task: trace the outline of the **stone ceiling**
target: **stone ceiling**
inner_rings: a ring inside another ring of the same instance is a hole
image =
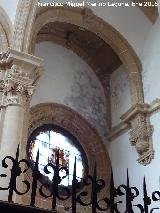
[[[82,28],[78,27],[78,26],[66,23],[54,22],[55,23],[50,23],[42,27],[37,36],[37,42],[47,41],[51,41],[55,43],[57,43],[71,49],[88,63],[94,70],[101,82],[105,87],[108,80],[109,75],[121,65],[121,62],[119,58],[110,46],[107,44],[100,38],[95,34]]]

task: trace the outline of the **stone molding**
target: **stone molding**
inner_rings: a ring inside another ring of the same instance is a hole
[[[108,138],[111,141],[115,138],[122,134],[126,131],[130,129],[130,126],[126,123],[124,123],[123,121],[121,122],[115,126],[111,128]],[[145,109],[146,115],[147,113],[150,118],[152,115],[160,112],[160,99],[156,98],[158,99],[156,99],[149,104],[145,104]],[[133,107],[131,107],[128,111],[132,112],[134,116],[135,112],[135,108]],[[122,119],[125,115],[125,112],[121,117]],[[141,110],[139,109],[140,112],[143,112],[142,108]],[[131,111],[134,110],[134,112]]]
[[[2,24],[0,24],[0,52],[2,52],[6,50],[7,50],[8,46],[9,46],[8,43],[7,37],[3,28]]]
[[[9,17],[8,16],[4,9],[0,6],[0,52],[7,51],[7,48],[10,46],[12,37],[12,29],[13,27]]]
[[[3,101],[2,105],[8,106],[9,105],[19,105],[25,107],[25,106],[32,96],[37,82],[40,77],[41,73],[41,69],[40,69],[42,61],[42,60],[32,55],[27,54],[18,52],[9,48],[7,52],[4,52],[0,54],[0,91],[3,95]]]
[[[12,46],[12,48],[18,51],[20,51],[27,52],[22,49],[22,43],[24,46],[27,42],[24,35],[26,35],[31,32],[29,32],[30,25],[34,24],[31,22],[35,19],[34,18],[35,11],[37,7],[37,0],[19,0],[18,3],[16,15],[15,20],[15,25],[13,33]]]
[[[107,150],[96,130],[92,127],[90,123],[84,119],[81,115],[71,109],[70,108],[60,104],[48,103],[43,103],[32,107],[30,110],[29,125],[29,132],[28,130],[29,135],[38,127],[44,124],[48,124],[48,123],[57,125],[65,129],[70,132],[73,136],[77,138],[83,149],[86,154],[88,160],[89,170],[90,174],[92,174],[94,166],[94,161],[96,161],[98,170],[97,173],[98,177],[102,178],[105,180],[107,188],[108,188],[109,184],[110,174],[110,163],[109,156],[107,152]]]
[[[145,166],[151,162],[151,161],[154,157],[154,152],[152,142],[153,127],[150,123],[149,115],[148,113],[149,105],[145,104],[138,104],[134,106],[120,118],[124,121],[123,122],[128,124],[130,128],[131,129],[129,133],[130,135],[130,139],[129,139],[132,146],[135,146],[137,152],[139,156],[138,162],[143,165]]]
[[[160,112],[160,99],[158,98],[153,101],[152,102],[150,105],[149,111],[150,115],[151,116],[156,113]]]

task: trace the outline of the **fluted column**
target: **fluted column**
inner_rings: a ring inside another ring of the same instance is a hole
[[[20,144],[21,156],[25,149],[26,141],[24,141],[26,134],[28,125],[27,124],[27,116],[30,100],[34,92],[36,84],[40,76],[41,59],[34,56],[19,52],[9,49],[10,50],[6,53],[1,54],[1,58],[0,65],[3,69],[1,75],[1,79],[0,88],[2,96],[2,100],[1,102],[5,110],[4,118],[1,132],[2,132],[1,140],[0,153],[0,171],[6,172],[6,169],[4,170],[1,165],[1,162],[4,157],[8,155],[15,157],[16,152],[18,144]],[[7,178],[0,178],[0,186],[7,186],[9,182],[10,176],[10,172],[8,169]],[[7,198],[8,192],[5,193],[0,191],[0,199],[6,200]],[[13,164],[9,161],[9,165]]]

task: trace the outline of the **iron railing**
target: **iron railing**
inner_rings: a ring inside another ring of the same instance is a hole
[[[35,201],[38,189],[41,197],[46,198],[52,199],[52,211],[56,212],[57,201],[60,200],[62,201],[71,200],[70,207],[65,207],[65,210],[69,209],[72,213],[76,213],[77,209],[77,205],[85,207],[90,207],[92,209],[92,213],[96,213],[98,209],[98,211],[104,212],[110,209],[110,213],[122,213],[119,209],[119,204],[123,204],[124,200],[120,197],[125,196],[125,209],[124,213],[147,213],[160,212],[160,207],[156,207],[154,208],[150,208],[152,203],[155,202],[160,201],[160,191],[159,190],[152,192],[151,198],[148,194],[145,177],[144,176],[143,183],[143,195],[141,195],[143,198],[143,202],[138,204],[133,204],[134,199],[140,196],[140,190],[136,187],[130,186],[128,168],[127,171],[126,184],[122,184],[115,188],[113,174],[111,170],[110,186],[109,188],[110,192],[108,198],[106,195],[102,200],[99,195],[101,191],[105,189],[106,185],[104,179],[97,179],[97,167],[95,162],[93,175],[88,175],[82,179],[84,186],[90,186],[90,191],[91,192],[87,191],[87,187],[79,191],[79,183],[76,176],[76,160],[75,158],[74,169],[73,174],[72,187],[60,186],[62,179],[66,178],[69,173],[68,168],[59,165],[59,152],[57,152],[56,163],[54,164],[48,163],[44,168],[44,173],[49,174],[50,172],[49,167],[51,167],[54,173],[53,178],[51,183],[46,182],[41,184],[40,188],[37,187],[41,175],[38,168],[39,160],[39,150],[37,153],[36,160],[34,164],[34,167],[30,165],[30,162],[25,159],[19,160],[19,146],[18,146],[15,159],[10,156],[6,156],[2,161],[2,167],[7,169],[9,165],[6,162],[8,159],[12,161],[11,174],[10,181],[8,187],[4,189],[0,184],[0,191],[7,190],[9,191],[8,196],[8,202],[11,203],[13,202],[13,193],[16,193],[18,195],[24,195],[31,191],[30,204],[31,208],[35,206]],[[26,189],[21,193],[18,189],[17,182],[17,178],[22,174],[27,172],[31,168],[32,168],[32,180],[31,184],[28,180],[22,180],[24,185]],[[50,190],[50,195],[45,194],[44,190],[47,186]],[[61,170],[65,171],[65,175],[61,178],[59,174]],[[2,178],[6,178],[7,174],[1,174],[0,177]],[[22,169],[22,164],[25,164],[25,169]],[[90,196],[88,201],[88,196]],[[160,206],[160,202],[158,204]]]

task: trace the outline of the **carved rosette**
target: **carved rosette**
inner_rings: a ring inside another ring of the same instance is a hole
[[[3,95],[2,101],[1,101],[4,106],[13,105],[19,105],[25,107],[27,103],[28,102],[29,102],[34,92],[36,84],[40,76],[41,72],[41,63],[42,61],[38,58],[34,57],[34,56],[22,53],[12,50],[11,50],[6,53],[1,53],[0,56],[0,87],[0,91]]]
[[[137,104],[137,105],[131,108],[122,118],[122,120],[130,125],[131,129],[130,133],[130,137],[129,139],[133,147],[134,145],[139,156],[138,162],[141,164],[147,166],[145,165],[149,164],[154,157],[154,152],[152,144],[152,141],[153,127],[150,123],[149,117],[148,114],[148,105],[144,104]]]

